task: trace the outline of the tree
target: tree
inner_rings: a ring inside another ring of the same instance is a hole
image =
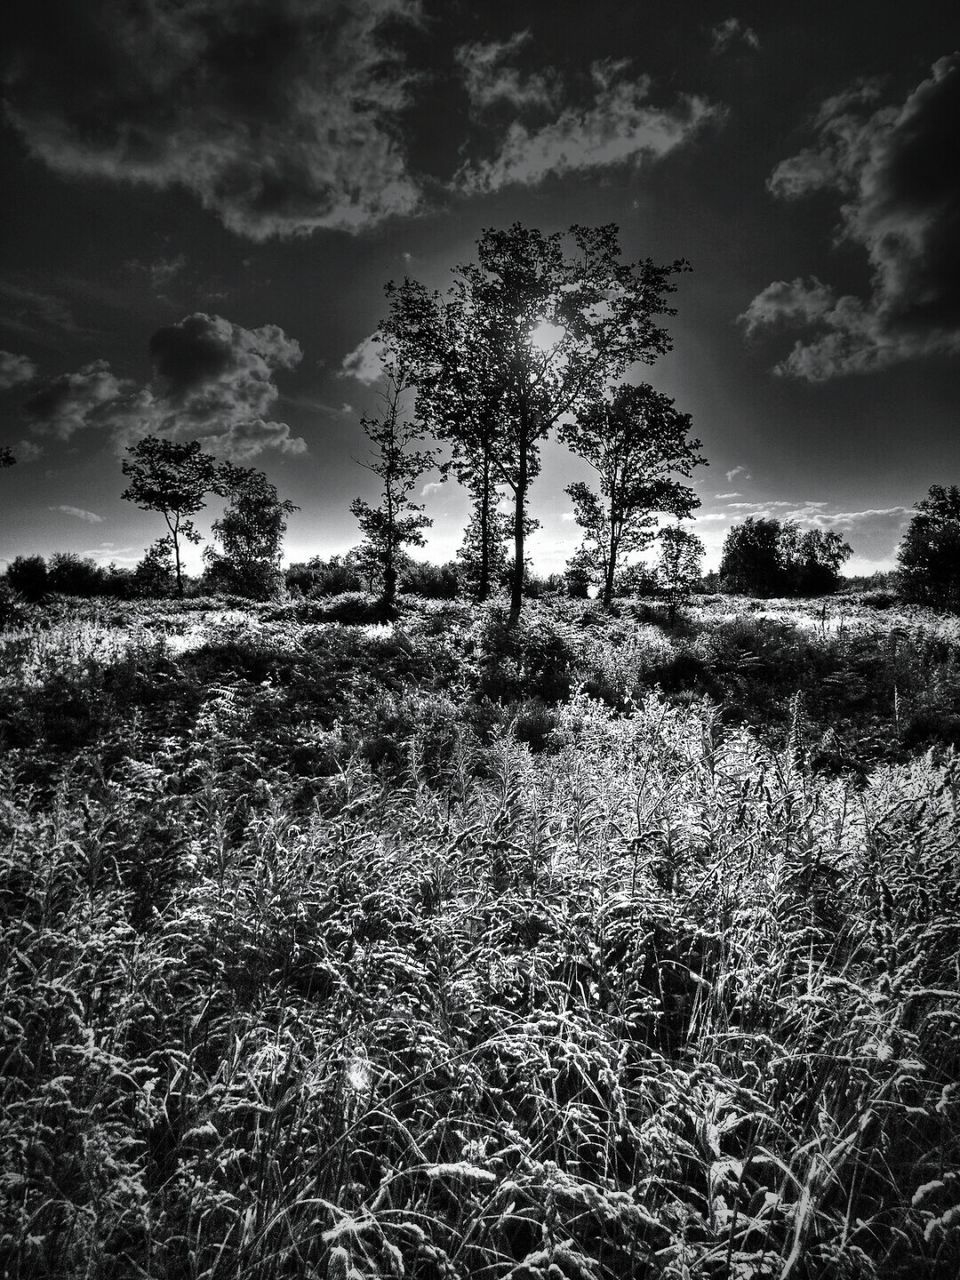
[[[948,487],[934,484],[926,497],[915,504],[916,515],[912,517],[898,551],[900,593],[906,601],[960,612],[960,489],[955,485]]]
[[[4,446],[0,446],[0,468],[5,468],[15,464],[16,459],[9,447]]]
[[[22,595],[26,600],[34,602],[40,600],[49,589],[47,563],[42,555],[18,556],[11,562],[6,571],[6,580],[10,587]]]
[[[401,553],[404,545],[424,546],[423,530],[433,522],[410,497],[423,473],[434,465],[433,453],[412,447],[425,435],[422,426],[402,413],[402,399],[410,384],[402,363],[391,359],[387,367],[387,388],[383,396],[384,412],[379,418],[362,418],[362,426],[374,450],[372,461],[362,464],[381,479],[380,502],[375,507],[362,498],[355,498],[350,508],[364,536],[363,550],[378,564],[381,571],[381,607],[384,617],[392,617],[395,609]]]
[[[202,539],[190,518],[204,508],[207,494],[215,490],[217,469],[214,458],[202,451],[199,442],[179,442],[148,435],[128,449],[128,458],[122,464],[123,473],[132,481],[121,496],[137,505],[141,510],[156,511],[163,515],[168,531],[157,543],[169,545],[173,554],[177,593],[182,596],[181,538],[196,545]]]
[[[613,597],[619,559],[646,547],[655,537],[655,512],[670,513],[679,519],[688,516],[701,504],[691,488],[675,477],[690,477],[693,467],[706,461],[696,453],[701,441],[689,438],[690,417],[676,410],[673,400],[645,384],[619,386],[610,397],[595,403],[562,431],[563,438],[598,473],[600,493],[595,493],[585,482],[578,482],[565,489],[573,500],[575,519],[584,532],[582,549],[585,559],[599,579],[602,605],[609,607]]]
[[[743,524],[732,526],[725,540],[720,567],[720,586],[724,592],[764,597],[831,594],[839,586],[841,566],[853,550],[836,531],[813,530],[802,533],[795,522],[750,517]]]
[[[509,532],[509,523],[506,515],[492,506],[490,493],[484,493],[482,484],[474,491],[474,503],[461,545],[456,554],[459,567],[460,579],[467,594],[479,602],[487,599],[493,585],[502,578],[507,559],[506,542]]]
[[[695,585],[699,582],[705,549],[701,539],[678,523],[666,526],[659,531],[660,552],[657,574],[660,590],[667,601],[669,625],[674,625],[679,607],[688,600]]]
[[[636,362],[650,363],[670,347],[667,332],[652,321],[655,314],[672,314],[665,302],[671,274],[686,268],[682,261],[663,268],[648,261],[622,262],[616,225],[570,228],[573,252],[567,255],[560,232],[548,236],[517,223],[508,230],[486,230],[478,241],[476,262],[456,267],[451,291],[443,300],[408,281],[404,287],[411,305],[396,305],[386,326],[409,362],[418,391],[417,412],[437,435],[453,444],[455,455],[476,471],[487,458],[492,477],[513,495],[511,618],[517,620],[522,604],[524,552],[529,488],[539,471],[539,447],[561,421],[579,416]]]
[[[213,584],[233,593],[260,600],[269,599],[276,595],[282,582],[280,563],[288,516],[299,508],[289,500],[280,500],[276,486],[271,483],[263,472],[225,462],[218,470],[215,482],[217,492],[228,499],[228,505],[211,527],[223,551],[208,548],[203,555]]]

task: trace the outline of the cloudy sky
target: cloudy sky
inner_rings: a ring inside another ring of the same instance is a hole
[[[960,481],[960,20],[942,0],[753,0],[752,4],[709,0],[521,0],[514,4],[433,0],[13,0],[1,64],[4,104],[0,127],[0,440],[14,449],[18,465],[0,473],[0,558],[66,549],[130,565],[161,531],[157,518],[121,502],[123,450],[146,431],[202,441],[214,454],[259,467],[302,509],[289,523],[289,556],[342,551],[358,541],[348,502],[369,489],[359,418],[378,404],[366,342],[384,311],[383,284],[407,275],[445,289],[451,266],[471,260],[480,231],[520,221],[547,231],[616,221],[626,257],[692,263],[675,296],[674,350],[643,375],[690,413],[711,465],[700,473],[698,529],[715,564],[726,529],[747,515],[769,513],[843,531],[856,551],[850,571],[889,568],[910,507],[934,484]],[[542,525],[530,548],[541,570],[559,568],[578,542],[563,485],[583,474],[559,445],[549,445],[532,503]],[[424,476],[424,504],[435,522],[428,554],[444,560],[458,545],[467,501],[455,485]]]

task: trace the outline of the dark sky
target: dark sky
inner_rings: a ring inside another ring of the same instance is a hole
[[[202,441],[217,455],[259,467],[302,509],[289,523],[290,557],[344,550],[359,540],[348,502],[369,489],[359,417],[377,406],[367,341],[384,312],[383,284],[406,275],[445,288],[451,266],[471,260],[480,230],[520,221],[547,231],[616,221],[626,257],[692,263],[675,296],[674,351],[642,374],[689,411],[711,466],[700,474],[698,531],[713,563],[730,522],[764,512],[843,531],[857,552],[848,572],[889,567],[910,508],[933,483],[960,482],[960,20],[942,0],[792,0],[469,4],[451,0],[16,0],[6,19],[0,140],[0,437],[19,461],[0,475],[0,559],[67,549],[131,565],[161,531],[157,518],[120,501],[124,448],[146,431]],[[578,541],[563,486],[582,473],[559,444],[548,446],[532,502],[542,525],[530,548],[540,569],[559,569]],[[429,555],[448,558],[459,543],[467,502],[455,485],[426,476],[424,502],[435,521]]]

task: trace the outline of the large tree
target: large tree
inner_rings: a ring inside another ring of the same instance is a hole
[[[693,468],[706,462],[697,452],[701,441],[690,438],[690,416],[677,411],[673,400],[645,384],[619,386],[612,395],[592,405],[561,431],[566,441],[598,474],[599,494],[582,481],[571,485],[566,490],[573,500],[575,519],[583,530],[582,558],[599,580],[602,603],[608,608],[613,598],[617,567],[626,555],[645,549],[656,535],[656,512],[667,513],[679,519],[690,515],[701,503],[691,488],[679,478],[689,478]]]
[[[902,594],[907,601],[960,611],[960,489],[955,485],[948,487],[934,484],[926,497],[915,504],[916,512],[907,529],[899,549],[899,585]]]
[[[488,458],[492,477],[513,496],[511,614],[516,619],[521,609],[529,488],[539,471],[540,445],[561,422],[579,416],[636,362],[650,363],[669,348],[669,336],[653,317],[672,313],[666,304],[672,273],[686,268],[683,262],[658,267],[648,260],[631,263],[622,261],[617,226],[572,227],[567,235],[547,235],[516,223],[507,230],[485,230],[477,244],[477,261],[455,267],[453,287],[445,297],[430,295],[409,281],[401,291],[415,299],[411,305],[395,305],[386,327],[407,358],[418,387],[418,412],[434,432],[454,445],[454,453],[475,469]]]
[[[435,464],[431,451],[417,448],[424,435],[422,424],[404,413],[404,397],[409,388],[409,380],[403,363],[389,358],[386,371],[387,386],[383,396],[383,411],[379,417],[365,417],[361,421],[372,448],[370,460],[362,464],[380,479],[380,497],[376,506],[358,496],[350,507],[364,536],[363,552],[379,565],[381,573],[381,607],[385,618],[390,618],[394,612],[402,552],[406,545],[424,545],[423,529],[432,525],[432,520],[423,514],[422,507],[410,499],[421,475]]]
[[[121,469],[131,482],[121,495],[123,499],[134,502],[140,509],[160,512],[169,531],[154,544],[159,550],[168,546],[173,555],[178,596],[183,594],[181,540],[196,544],[202,540],[191,518],[204,508],[206,496],[216,488],[217,465],[213,457],[203,452],[198,441],[180,442],[154,436],[147,436],[130,447]]]
[[[803,533],[795,522],[751,517],[741,524],[733,526],[725,539],[719,572],[721,589],[726,592],[760,597],[822,595],[834,593],[839,585],[841,566],[853,551],[836,531],[811,530]]]
[[[224,462],[218,470],[215,483],[217,492],[229,501],[222,514],[211,527],[221,547],[220,551],[210,548],[204,553],[212,579],[216,584],[240,595],[263,600],[275,596],[281,584],[280,562],[288,515],[299,509],[291,501],[280,499],[276,488],[261,471]]]

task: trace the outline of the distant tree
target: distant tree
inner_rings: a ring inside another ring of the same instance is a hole
[[[786,588],[786,575],[781,553],[781,523],[775,519],[749,517],[741,524],[732,526],[724,541],[719,572],[722,590],[727,593],[769,597],[785,594]]]
[[[235,594],[264,601],[277,595],[283,581],[280,566],[283,539],[289,514],[299,509],[290,501],[280,499],[276,488],[261,471],[226,462],[218,469],[215,481],[216,491],[229,500],[220,518],[213,522],[212,530],[222,549],[207,548],[204,554],[209,578],[214,586]]]
[[[511,618],[518,619],[522,604],[529,486],[539,472],[540,445],[562,421],[579,415],[635,362],[650,363],[670,347],[667,332],[653,322],[653,315],[669,313],[664,298],[673,290],[668,278],[686,264],[656,267],[649,260],[631,264],[621,261],[617,226],[570,228],[573,252],[567,256],[561,234],[547,235],[516,223],[508,230],[485,230],[477,244],[477,262],[456,267],[453,289],[444,300],[421,291],[410,322],[398,316],[387,323],[400,348],[406,353],[418,390],[418,413],[475,468],[488,459],[491,479],[506,486],[513,496]]]
[[[16,463],[16,459],[9,447],[4,446],[0,446],[0,468],[10,467]]]
[[[213,457],[203,452],[199,442],[179,442],[148,435],[128,449],[128,457],[122,464],[123,472],[131,481],[121,498],[134,502],[141,510],[156,511],[163,515],[168,531],[160,541],[169,545],[173,555],[177,595],[183,595],[181,540],[196,544],[202,540],[191,519],[205,506],[205,498],[216,486],[217,467]]]
[[[166,598],[176,590],[176,580],[171,542],[170,538],[161,538],[147,548],[143,557],[136,565],[133,572],[131,586],[136,596],[148,598]]]
[[[572,599],[586,599],[589,595],[589,589],[592,584],[594,575],[592,567],[581,546],[570,558],[566,564],[563,577],[566,592]]]
[[[721,589],[726,592],[764,597],[832,594],[840,583],[840,567],[853,551],[840,535],[833,531],[801,531],[795,522],[749,517],[743,524],[732,526],[725,540],[719,572]]]
[[[706,461],[698,455],[699,440],[689,438],[690,416],[676,411],[673,400],[646,384],[621,386],[607,399],[598,401],[561,431],[566,442],[596,471],[599,481],[599,494],[582,481],[566,488],[574,504],[574,516],[583,531],[583,553],[599,581],[601,602],[608,608],[613,596],[618,565],[622,557],[644,549],[655,537],[655,512],[669,513],[679,518],[688,516],[701,504],[692,489],[676,477],[689,478],[694,467]]]
[[[291,564],[286,571],[285,578],[288,588],[300,590],[305,596],[325,596],[363,590],[363,582],[355,566],[349,562],[349,556],[335,555],[326,560],[316,555],[307,561]]]
[[[494,585],[502,579],[507,559],[506,539],[509,533],[508,517],[492,505],[490,495],[479,494],[475,499],[462,542],[456,554],[459,567],[459,576],[465,594],[478,601],[487,600]]]
[[[57,552],[50,556],[47,566],[47,582],[48,590],[67,595],[86,597],[92,597],[103,593],[105,589],[105,575],[103,569],[91,558],[83,557],[71,552]]]
[[[428,562],[411,560],[402,574],[401,592],[418,595],[431,599],[454,599],[458,595],[460,586],[459,566],[455,561],[437,565]]]
[[[49,589],[47,563],[42,555],[18,556],[11,562],[6,571],[6,580],[10,587],[28,600],[34,602],[42,598]]]
[[[659,531],[660,552],[657,573],[661,593],[667,602],[669,626],[674,625],[679,607],[688,601],[695,587],[699,585],[705,549],[701,539],[678,523],[666,526]]]
[[[386,618],[394,613],[399,580],[400,558],[404,546],[424,546],[423,530],[433,522],[411,498],[421,476],[435,464],[432,452],[414,447],[423,439],[424,431],[420,423],[404,416],[402,400],[410,385],[402,363],[391,361],[387,367],[387,388],[383,396],[384,410],[380,417],[360,420],[372,448],[371,461],[362,464],[380,478],[380,502],[375,506],[358,496],[350,507],[364,536],[364,548],[380,570],[381,608]]]
[[[934,484],[926,497],[915,504],[916,513],[911,520],[898,551],[899,574],[898,582],[901,595],[907,601],[960,612],[960,489],[955,485],[948,487]]]

